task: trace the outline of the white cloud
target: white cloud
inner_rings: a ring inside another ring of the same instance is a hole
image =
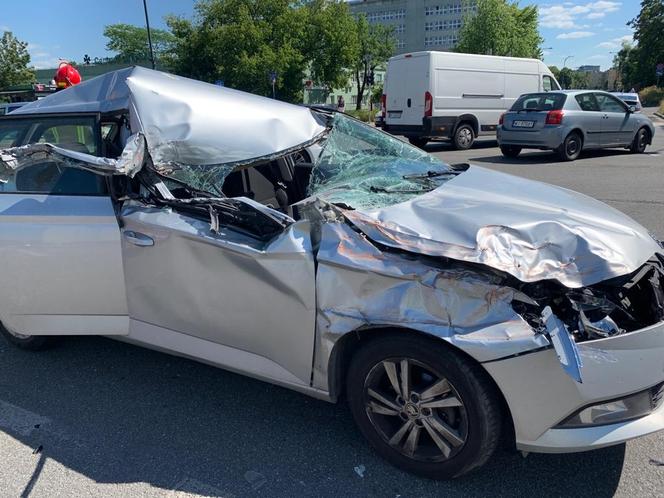
[[[621,37],[615,38],[611,40],[599,43],[596,48],[613,49],[617,49],[621,48],[624,42],[633,43],[633,39],[632,35],[626,35]]]
[[[546,28],[565,29],[580,28],[578,21],[580,18],[593,19],[603,18],[608,12],[613,12],[620,9],[622,2],[601,0],[582,4],[576,4],[569,2],[539,7],[539,11],[540,17],[539,21],[541,26]]]
[[[572,31],[574,32],[563,33],[556,36],[556,39],[577,39],[589,37],[593,36],[596,34],[594,32],[584,31]]]
[[[4,32],[7,31],[11,32],[12,31],[10,27],[5,25],[0,25],[0,32]]]

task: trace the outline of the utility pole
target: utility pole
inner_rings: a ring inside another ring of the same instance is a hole
[[[147,33],[149,46],[150,57],[152,69],[156,69],[156,67],[151,36],[150,26],[149,23],[149,19],[146,0],[143,0],[144,9],[146,24]]]

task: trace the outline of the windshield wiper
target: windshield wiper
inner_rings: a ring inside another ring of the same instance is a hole
[[[441,176],[449,175],[456,176],[458,172],[448,171],[427,171],[426,173],[420,174],[415,174],[403,175],[402,178],[407,180],[414,179],[426,179],[433,178]]]

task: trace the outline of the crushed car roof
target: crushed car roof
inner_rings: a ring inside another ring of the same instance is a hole
[[[142,133],[145,137],[153,163],[159,170],[184,165],[233,165],[271,157],[314,141],[326,131],[325,125],[318,121],[310,109],[170,74],[139,67],[132,67],[108,73],[24,106],[12,114],[75,113],[88,112],[111,113],[129,111],[132,133]]]

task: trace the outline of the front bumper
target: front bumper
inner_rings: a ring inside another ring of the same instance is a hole
[[[562,142],[565,135],[561,126],[546,126],[539,130],[526,131],[524,130],[506,130],[501,124],[497,129],[497,140],[500,145],[508,145],[519,146],[525,148],[554,149],[558,147]]]
[[[664,405],[660,405],[651,413],[640,418],[608,425],[573,428],[557,427],[562,421],[582,408],[646,390],[664,381],[664,322],[640,330],[609,338],[578,343],[579,354],[583,365],[581,369],[583,383],[577,383],[564,372],[553,348],[521,356],[483,364],[504,395],[510,409],[514,423],[517,447],[525,451],[562,453],[588,450],[620,443],[664,429]]]

